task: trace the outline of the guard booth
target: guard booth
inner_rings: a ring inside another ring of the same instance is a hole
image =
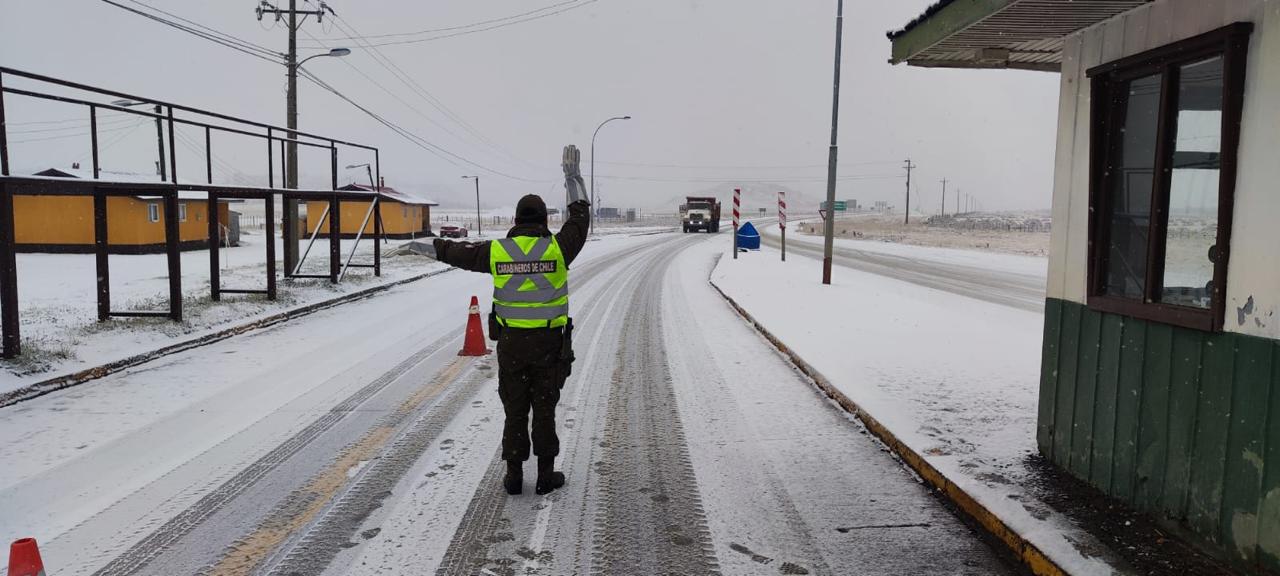
[[[1280,0],[1097,0],[1088,2],[1020,0],[942,0],[900,30],[891,33],[892,63],[926,67],[1036,70],[1061,74],[1052,228],[1037,432],[1038,451],[1055,464],[1110,496],[1147,513],[1251,574],[1280,572],[1280,225]]]

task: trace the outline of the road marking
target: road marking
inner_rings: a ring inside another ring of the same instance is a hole
[[[377,456],[393,437],[396,429],[395,425],[379,424],[368,432],[356,443],[347,448],[328,466],[313,478],[307,485],[293,493],[305,498],[307,505],[300,508],[288,508],[267,518],[255,531],[238,540],[234,548],[211,569],[210,573],[222,576],[247,576],[272,552],[278,548],[290,535],[308,525],[330,504],[342,488],[354,480],[347,475],[348,470],[363,460],[370,460]],[[428,400],[440,394],[462,374],[464,368],[475,360],[471,357],[458,357],[436,376],[430,385],[421,388],[398,406],[395,412],[402,415],[412,412]],[[399,422],[391,418],[388,422]]]

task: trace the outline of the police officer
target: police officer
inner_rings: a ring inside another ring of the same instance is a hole
[[[435,239],[436,259],[462,269],[491,274],[494,282],[493,307],[490,317],[490,336],[498,341],[499,393],[506,414],[501,453],[508,466],[503,485],[509,495],[522,493],[523,463],[530,457],[530,439],[539,464],[535,492],[544,495],[564,485],[564,474],[554,469],[554,461],[560,450],[555,425],[555,409],[574,357],[571,345],[572,322],[569,316],[568,268],[586,242],[590,220],[589,201],[579,169],[580,153],[574,145],[565,147],[563,157],[569,217],[556,235],[549,232],[547,207],[539,195],[525,195],[517,204],[513,226],[504,239],[472,243]]]

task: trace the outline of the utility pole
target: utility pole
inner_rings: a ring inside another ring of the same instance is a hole
[[[944,178],[941,180],[942,188],[942,200],[941,202],[942,216],[945,217],[945,213],[946,201],[945,202],[946,186],[948,180]]]
[[[956,201],[957,205],[956,209],[956,213],[958,216],[961,212],[961,193],[959,189],[957,189],[956,194]]]
[[[831,285],[834,228],[836,179],[837,172],[838,144],[837,138],[838,126],[843,21],[843,0],[838,0],[837,10],[834,75],[833,90],[831,139],[829,151],[826,207],[828,213],[824,223],[823,285]]]
[[[288,48],[285,58],[287,81],[286,106],[288,137],[286,148],[286,164],[284,189],[297,189],[298,183],[297,140],[297,74],[299,66],[297,56],[297,31],[301,23],[297,17],[302,14],[304,22],[306,16],[313,15],[321,22],[326,9],[324,3],[320,1],[320,9],[299,11],[296,6],[297,0],[290,0],[288,9],[281,9],[266,0],[262,0],[256,11],[257,16],[260,21],[264,14],[273,14],[278,22],[287,15]],[[283,205],[284,268],[288,273],[296,268],[299,250],[298,237],[299,224],[297,199],[284,198]]]
[[[905,212],[904,225],[909,224],[910,198],[911,176],[911,171],[916,167],[909,158],[905,161],[906,165],[907,176],[906,183],[906,203],[905,201],[906,208]]]

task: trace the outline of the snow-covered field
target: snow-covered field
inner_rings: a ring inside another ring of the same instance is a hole
[[[821,285],[821,261],[794,253],[782,264],[775,249],[767,246],[764,251],[741,254],[736,261],[726,252],[712,276],[713,282],[848,396],[934,466],[1076,574],[1110,574],[1105,561],[1091,557],[1106,549],[1037,499],[1026,486],[1032,473],[1027,460],[1034,452],[1043,316],[1034,312],[840,266],[834,269],[832,286]],[[964,262],[974,266],[973,275],[985,269],[1044,277],[1044,259],[1019,256],[840,239],[842,245],[940,263]]]
[[[910,224],[904,224],[902,214],[889,214],[860,213],[837,217],[835,233],[837,237],[926,247],[953,248],[1045,257],[1049,249],[1049,233],[1047,225],[1035,231],[1024,229],[999,229],[996,222],[972,216],[976,221],[956,220],[949,216],[944,220],[925,225],[930,218],[922,214],[913,214]],[[989,215],[991,219],[1012,226],[1019,226],[1021,222],[1042,222],[1042,217],[1029,214]],[[815,218],[798,224],[796,231],[803,235],[821,237],[823,232],[821,220]]]
[[[422,256],[384,257],[393,244],[385,245],[382,277],[374,277],[370,268],[352,268],[338,286],[321,279],[282,280],[283,270],[278,267],[278,301],[267,301],[265,296],[224,294],[220,302],[211,301],[209,287],[210,267],[208,250],[185,251],[181,256],[184,320],[178,324],[165,318],[113,318],[106,322],[97,321],[95,257],[91,254],[19,254],[17,258],[23,353],[17,360],[0,362],[0,393],[43,380],[159,348],[172,343],[383,283],[441,269],[441,265]],[[166,255],[110,255],[110,283],[112,310],[168,310],[168,289]],[[240,247],[221,249],[221,283],[224,288],[265,289],[265,247],[260,233],[243,235]],[[320,238],[305,263],[303,273],[328,273],[328,243]],[[373,244],[368,239],[361,242],[353,263],[372,262]],[[355,241],[343,240],[343,258],[348,255]],[[282,240],[276,239],[277,259],[283,253]]]

